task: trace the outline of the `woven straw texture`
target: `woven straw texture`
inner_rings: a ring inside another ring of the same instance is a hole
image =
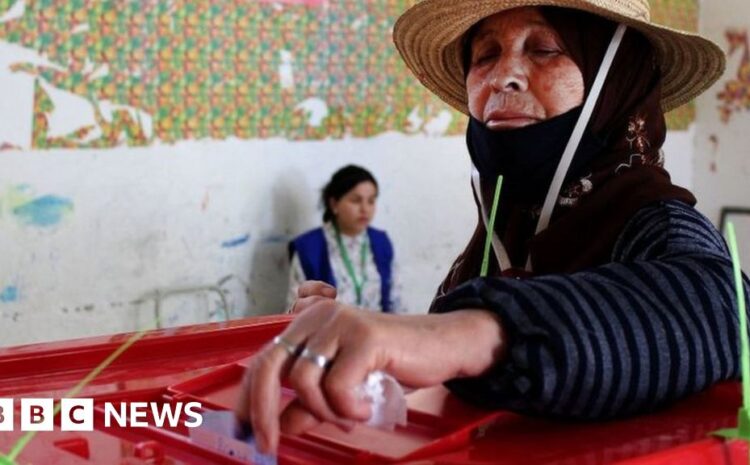
[[[626,25],[643,33],[655,47],[663,76],[663,89],[662,106],[666,112],[690,101],[709,87],[722,75],[726,64],[725,55],[719,47],[709,40],[691,33],[673,29],[650,22],[650,6],[646,0],[424,0],[407,10],[399,19],[394,29],[394,42],[406,64],[421,82],[444,101],[463,113],[468,114],[466,90],[461,56],[463,35],[472,25],[489,16],[509,9],[526,6],[554,6],[572,8],[590,12]]]

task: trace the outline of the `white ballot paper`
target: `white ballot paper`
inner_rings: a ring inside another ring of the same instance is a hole
[[[250,425],[240,423],[233,411],[205,411],[203,415],[203,421],[200,427],[190,429],[190,437],[195,444],[227,456],[239,461],[256,465],[277,465],[276,456],[262,454],[257,451],[255,439]]]

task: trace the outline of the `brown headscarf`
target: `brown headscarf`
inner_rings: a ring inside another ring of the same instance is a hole
[[[606,142],[603,150],[594,156],[585,175],[564,186],[548,229],[537,235],[533,236],[541,205],[529,204],[509,198],[501,199],[496,231],[506,247],[514,268],[524,268],[526,257],[530,254],[535,275],[554,273],[570,273],[610,262],[615,242],[626,224],[638,210],[654,202],[668,200],[679,200],[694,206],[695,199],[690,192],[671,183],[669,175],[663,168],[662,146],[666,136],[666,125],[661,105],[661,77],[651,45],[639,32],[628,30],[617,54],[587,129]],[[542,6],[541,12],[559,34],[568,52],[582,72],[586,93],[590,90],[616,26],[613,22],[582,11]],[[473,236],[463,253],[457,258],[438,292],[438,296],[479,275],[484,242],[486,235],[484,225],[480,216]],[[481,194],[486,205],[491,205],[493,184],[484,182]],[[499,267],[493,258],[489,275],[500,275]]]

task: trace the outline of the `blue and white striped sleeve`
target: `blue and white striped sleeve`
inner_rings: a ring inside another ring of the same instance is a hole
[[[738,377],[739,369],[738,319],[731,262],[723,239],[711,223],[691,207],[675,200],[643,208],[626,226],[613,251],[612,263],[569,275],[550,275],[524,280],[497,278],[476,279],[458,288],[438,304],[441,311],[469,308],[484,308],[499,315],[509,340],[508,358],[482,377],[453,380],[447,383],[449,388],[468,401],[492,408],[506,409],[528,414],[585,419],[601,419],[628,415],[651,410],[721,381]],[[750,284],[745,277],[745,288],[750,290]]]

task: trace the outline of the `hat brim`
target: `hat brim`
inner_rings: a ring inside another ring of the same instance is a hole
[[[551,6],[571,8],[589,12],[626,25],[640,32],[653,44],[662,74],[662,107],[666,112],[690,101],[707,89],[720,78],[726,68],[726,57],[720,47],[711,41],[698,35],[669,28],[649,22],[647,18],[638,18],[606,8],[605,1],[569,0],[424,0],[405,12],[396,23],[393,34],[394,43],[406,64],[422,84],[451,106],[468,115],[467,97],[462,56],[463,50],[462,37],[474,24],[491,15],[515,8],[527,6]]]

